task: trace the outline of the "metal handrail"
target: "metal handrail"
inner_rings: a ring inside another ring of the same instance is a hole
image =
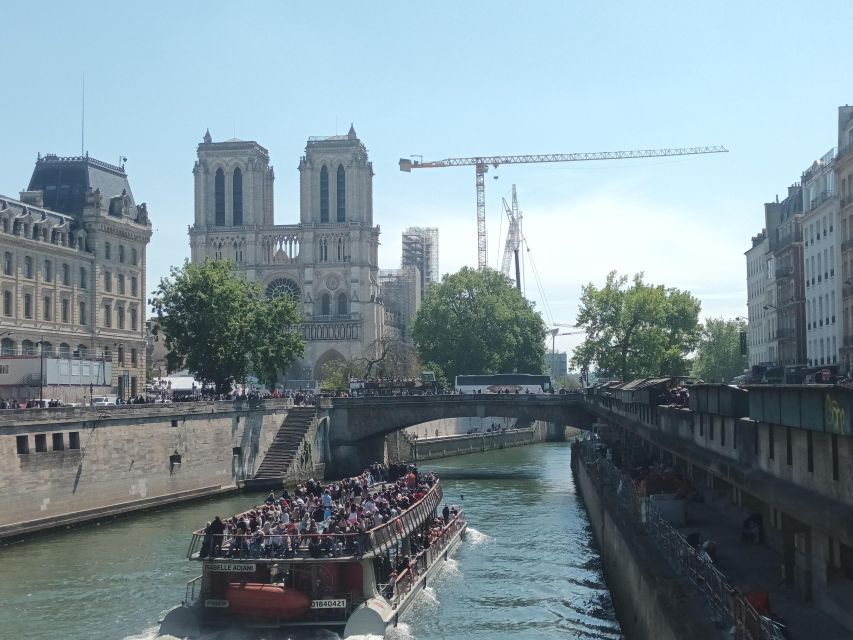
[[[632,519],[641,523],[654,537],[664,555],[676,571],[685,576],[703,593],[715,621],[721,621],[736,629],[735,640],[776,640],[781,637],[778,624],[771,619],[759,614],[743,595],[731,586],[726,577],[705,555],[699,552],[667,521],[662,517],[654,502],[638,492],[629,476],[623,473],[608,460],[596,456],[592,448],[581,444],[581,461],[587,468],[589,477],[600,489],[616,499],[616,505]]]

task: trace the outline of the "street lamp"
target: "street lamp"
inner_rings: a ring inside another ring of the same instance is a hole
[[[40,403],[39,405],[41,408],[41,403],[43,399],[44,373],[43,364],[44,366],[44,335],[42,335],[40,340],[37,344],[39,345],[40,365],[40,382],[39,399]]]

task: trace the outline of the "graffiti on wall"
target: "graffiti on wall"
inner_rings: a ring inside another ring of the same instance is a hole
[[[830,393],[826,393],[825,397],[824,416],[824,424],[826,432],[837,434],[845,434],[849,433],[848,421],[846,413],[846,407],[835,397]]]

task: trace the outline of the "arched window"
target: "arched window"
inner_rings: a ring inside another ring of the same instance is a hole
[[[321,168],[320,175],[320,222],[322,223],[329,222],[329,183],[327,167],[325,165]]]
[[[35,355],[35,347],[33,342],[29,340],[23,340],[22,343],[22,355]]]
[[[65,343],[61,343],[59,346],[59,356],[62,358],[69,358],[71,355],[71,349],[69,344]]]
[[[341,292],[338,296],[337,307],[337,311],[338,315],[345,315],[349,313],[348,308],[348,302],[347,297],[345,293]]]
[[[53,347],[52,343],[48,342],[42,342],[42,354],[46,357],[53,357]]]
[[[331,311],[330,310],[330,296],[327,292],[321,295],[321,315],[330,315]]]
[[[79,344],[77,348],[77,352],[80,358],[86,358],[88,354],[88,350],[87,346],[83,344]]]
[[[0,354],[5,356],[12,355],[16,355],[16,347],[15,342],[11,339],[7,338],[3,338],[0,344]]]
[[[221,167],[216,171],[215,178],[215,191],[214,195],[215,203],[215,225],[220,226],[225,226],[225,195],[224,172]]]
[[[346,214],[345,197],[346,193],[345,178],[345,171],[342,165],[339,165],[337,171],[337,187],[336,191],[337,205],[337,222],[346,222]]]
[[[343,261],[344,257],[343,240],[339,238],[337,244],[337,260],[339,261]]]
[[[232,191],[233,207],[233,225],[240,226],[243,224],[243,209],[242,176],[241,168],[237,167],[234,171],[233,176],[233,187]]]

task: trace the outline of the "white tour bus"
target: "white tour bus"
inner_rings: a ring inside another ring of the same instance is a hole
[[[479,393],[493,394],[506,393],[517,393],[548,394],[553,393],[553,389],[550,376],[546,375],[522,374],[495,374],[491,375],[456,375],[455,386],[456,390],[464,394]]]

